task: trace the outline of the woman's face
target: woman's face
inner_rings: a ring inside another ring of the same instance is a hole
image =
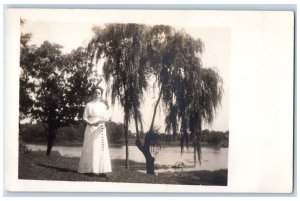
[[[102,93],[100,89],[96,89],[94,94],[94,98],[99,100],[100,99],[102,98]]]

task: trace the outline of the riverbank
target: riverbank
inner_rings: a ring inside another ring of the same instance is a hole
[[[190,172],[176,172],[160,173],[154,176],[152,175],[148,175],[140,171],[146,170],[144,164],[131,161],[130,162],[131,169],[127,169],[124,167],[125,161],[117,159],[112,161],[112,173],[109,180],[106,178],[95,175],[81,174],[77,173],[77,169],[79,161],[79,158],[75,157],[63,157],[57,152],[52,152],[50,156],[45,156],[45,152],[29,152],[20,154],[19,161],[19,179],[42,180],[72,181],[83,181],[106,182],[138,183],[164,184],[199,185],[216,185],[227,186],[227,170],[225,169],[214,171],[204,171],[206,170]],[[161,168],[157,166],[156,168]]]
[[[80,142],[76,141],[77,142],[55,142],[53,146],[57,146],[72,147],[82,147],[83,143],[84,142]],[[173,142],[168,144],[162,143],[160,144],[161,148],[168,147],[178,147],[180,150],[180,143],[178,142]],[[228,148],[228,146],[219,145],[217,146],[205,144],[201,144],[201,147],[206,148]],[[48,144],[45,142],[26,142],[27,144],[42,145],[44,146]],[[125,146],[125,144],[109,144],[109,147],[120,147]],[[128,145],[131,146],[136,146],[134,142],[129,142]],[[190,144],[190,148],[193,148],[192,144],[191,146]]]

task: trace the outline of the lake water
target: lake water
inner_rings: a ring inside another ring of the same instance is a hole
[[[184,171],[205,170],[211,170],[227,169],[228,165],[228,148],[208,148],[206,147],[202,148],[202,158],[201,165],[198,163],[194,164],[193,155],[193,150],[192,146],[189,150],[185,148],[183,154],[181,154],[180,147],[163,147],[157,151],[155,158],[155,165],[164,165],[168,168],[155,170],[157,173],[162,172]],[[63,156],[68,157],[80,157],[82,147],[74,147],[54,146],[52,150],[57,151]],[[139,162],[145,163],[145,159],[143,155],[136,146],[129,146],[129,159],[134,161]],[[125,146],[118,147],[109,147],[111,159],[125,159]],[[47,146],[40,145],[29,144],[28,148],[33,151],[45,151]],[[172,168],[177,163],[184,163],[184,168]]]

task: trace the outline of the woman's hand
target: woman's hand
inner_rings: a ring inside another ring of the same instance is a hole
[[[89,125],[93,126],[97,126],[101,123],[97,122],[94,122],[96,123],[92,123]]]
[[[103,118],[98,121],[92,124],[93,126],[97,126],[102,123],[105,123],[105,120]]]

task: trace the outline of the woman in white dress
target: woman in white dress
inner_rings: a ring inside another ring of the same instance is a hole
[[[109,177],[109,173],[111,172],[111,164],[106,133],[105,121],[109,120],[108,119],[108,107],[107,102],[102,100],[102,95],[103,91],[102,88],[96,88],[94,91],[94,96],[92,101],[87,104],[84,111],[83,118],[87,125],[85,130],[83,146],[78,170],[79,173],[88,173],[101,174],[105,173],[106,177]]]

